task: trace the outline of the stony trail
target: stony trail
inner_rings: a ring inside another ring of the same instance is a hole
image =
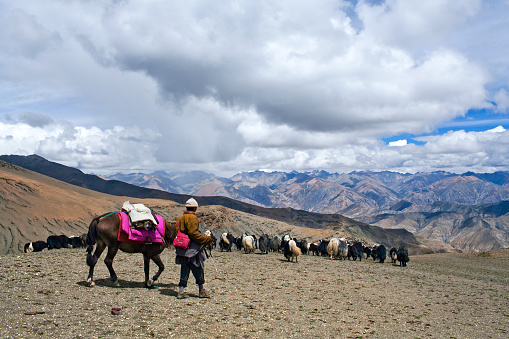
[[[379,264],[371,260],[345,261],[302,255],[297,263],[286,261],[281,253],[247,254],[237,251],[226,253],[214,249],[212,258],[206,261],[206,287],[213,291],[212,299],[200,299],[192,276],[188,288],[191,298],[180,300],[176,299],[179,269],[174,263],[174,250],[166,249],[161,256],[167,268],[153,289],[143,288],[143,260],[141,254],[117,253],[114,264],[121,286],[114,288],[101,257],[95,272],[95,288],[86,287],[85,280],[88,272],[84,249],[62,249],[25,254],[0,255],[0,300],[3,310],[0,314],[0,338],[35,338],[39,337],[74,338],[306,338],[314,337],[325,338],[509,338],[509,250],[471,254],[439,254],[412,256],[407,268],[403,268],[391,263]],[[119,308],[118,316],[112,313],[113,308]],[[151,263],[151,276],[157,268]]]

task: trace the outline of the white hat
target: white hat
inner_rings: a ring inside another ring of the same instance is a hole
[[[190,198],[190,199],[186,201],[186,207],[198,207],[198,203],[197,202],[194,198]]]

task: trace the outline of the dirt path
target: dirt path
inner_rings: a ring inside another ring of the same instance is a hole
[[[214,252],[214,258],[206,262],[206,287],[214,291],[213,299],[197,299],[197,288],[192,277],[188,290],[194,297],[182,300],[176,299],[179,269],[174,263],[174,250],[165,250],[162,256],[167,268],[153,290],[143,288],[143,261],[141,255],[118,253],[114,264],[122,286],[118,288],[113,287],[101,258],[95,272],[96,288],[86,287],[84,281],[88,272],[84,249],[47,251],[36,253],[0,256],[0,301],[3,309],[0,313],[0,338],[54,337],[59,338],[157,338],[179,337],[184,338],[322,338],[509,338],[509,251],[505,250],[483,254],[438,254],[412,257],[408,267],[402,268],[389,263],[381,264],[366,259],[361,262],[330,260],[322,257],[300,256],[298,264],[284,261],[282,254],[251,254]],[[112,308],[121,308],[119,315],[112,315]],[[152,276],[156,268],[152,265]]]

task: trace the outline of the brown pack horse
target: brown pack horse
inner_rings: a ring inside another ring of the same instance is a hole
[[[133,243],[119,242],[117,239],[120,223],[118,216],[113,213],[107,213],[93,219],[90,225],[86,239],[87,251],[87,264],[90,268],[87,283],[90,286],[94,286],[93,277],[94,267],[103,251],[108,248],[104,262],[108,269],[110,274],[110,278],[114,283],[115,286],[119,286],[118,278],[113,268],[113,260],[119,249],[128,253],[143,253],[144,261],[145,283],[145,287],[151,287],[158,278],[165,268],[160,256],[167,244],[172,244],[177,232],[175,224],[164,221],[165,225],[165,229],[164,242],[147,244],[143,243]],[[159,269],[152,279],[149,279],[149,268],[150,260],[153,260]],[[94,254],[92,256],[93,246],[97,244]]]

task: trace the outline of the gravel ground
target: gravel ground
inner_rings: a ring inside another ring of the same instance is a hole
[[[180,300],[176,298],[179,269],[174,263],[174,251],[166,249],[161,256],[167,267],[153,289],[143,288],[143,262],[141,254],[118,253],[114,263],[121,286],[113,286],[101,257],[95,272],[96,287],[86,287],[85,280],[88,272],[83,249],[63,249],[27,254],[12,254],[0,256],[0,300],[3,310],[0,314],[0,338],[32,338],[37,337],[78,338],[305,338],[313,337],[328,338],[509,338],[509,250],[474,254],[441,254],[413,256],[406,269],[387,262],[381,265],[370,260],[354,261],[330,260],[324,257],[300,256],[298,263],[287,262],[280,253],[261,254],[225,253],[215,250],[212,258],[206,261],[206,285],[213,293],[212,299],[200,299],[192,276],[188,288],[191,298]],[[151,263],[151,276],[157,267]]]

